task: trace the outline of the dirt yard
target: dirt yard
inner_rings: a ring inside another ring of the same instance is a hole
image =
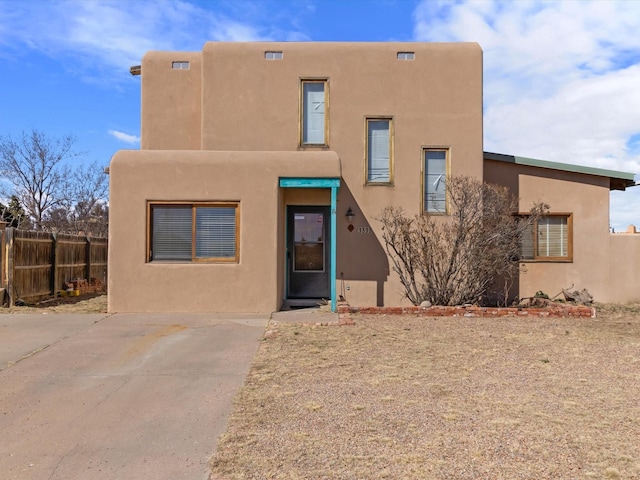
[[[33,313],[107,313],[107,294],[99,294],[97,295],[87,295],[76,297],[61,297],[48,299],[35,303],[24,306],[15,306],[10,308],[0,307],[0,314]]]
[[[454,318],[432,318],[353,316],[356,326],[271,325],[272,334],[262,341],[244,389],[238,395],[230,424],[212,461],[212,479],[617,479],[640,479],[640,307],[599,306],[599,317],[594,319]]]

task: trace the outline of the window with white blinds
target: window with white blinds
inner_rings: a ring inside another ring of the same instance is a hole
[[[300,128],[301,134],[300,143],[302,146],[307,145],[327,145],[327,111],[326,107],[327,101],[327,80],[303,80],[301,87],[301,115]]]
[[[572,214],[551,214],[540,218],[535,224],[530,226],[523,237],[521,243],[521,259],[533,261],[572,261]]]
[[[391,173],[392,157],[393,150],[392,119],[388,118],[368,118],[366,121],[367,139],[366,144],[366,182],[370,184],[381,183],[386,184],[391,183],[392,179]]]
[[[444,149],[424,149],[423,154],[424,158],[423,171],[424,176],[423,181],[423,211],[426,213],[447,213],[446,190],[447,172],[447,160],[448,150]]]
[[[234,202],[210,204],[203,203],[193,204],[150,204],[150,215],[151,219],[150,236],[149,261],[164,261],[189,262],[193,261],[232,262],[238,262],[238,218],[239,211],[238,204]]]

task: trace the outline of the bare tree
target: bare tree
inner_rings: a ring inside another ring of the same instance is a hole
[[[63,224],[59,225],[58,230],[76,234],[80,233],[98,236],[105,236],[108,229],[108,208],[105,203],[108,195],[108,177],[97,162],[74,169],[70,179],[68,200],[64,201],[67,224],[65,228],[60,228]]]
[[[519,271],[520,245],[523,237],[537,219],[549,207],[543,204],[535,204],[527,216],[517,216],[517,199],[504,187],[484,183],[474,178],[463,176],[448,178],[447,191],[450,212],[449,216],[418,215],[410,218],[401,208],[387,207],[377,219],[383,224],[383,238],[387,252],[404,288],[406,296],[415,306],[426,300],[434,304],[451,305],[482,302],[491,288],[499,281],[509,283]]]
[[[17,140],[11,137],[0,137],[0,173],[7,181],[0,189],[0,195],[14,198],[17,205],[24,209],[25,217],[20,223],[21,227],[29,225],[38,230],[48,230],[76,234],[81,233],[99,236],[106,235],[108,228],[108,178],[97,162],[70,167],[65,161],[81,156],[74,149],[75,140],[70,134],[56,139],[36,130],[27,133],[23,132]]]
[[[43,228],[43,219],[49,210],[63,205],[68,198],[70,173],[70,169],[64,162],[79,155],[73,148],[75,141],[72,136],[66,135],[59,138],[51,138],[36,129],[29,132],[23,132],[17,140],[10,136],[0,138],[0,173],[11,185],[3,187],[0,191],[5,197],[15,195],[32,221],[35,228],[39,230]]]

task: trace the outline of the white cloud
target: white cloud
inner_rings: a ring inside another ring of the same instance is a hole
[[[139,144],[140,140],[140,137],[115,130],[108,130],[108,134],[120,141],[128,144],[133,145]]]
[[[532,1],[511,2],[491,1],[436,2],[425,0],[414,11],[415,39],[429,41],[478,41],[484,53],[485,150],[569,163],[640,173],[640,144],[630,141],[640,133],[640,28],[640,2],[611,1],[553,2]],[[633,216],[640,225],[640,186],[623,193],[624,202],[612,194],[612,224],[618,229],[625,228]]]
[[[36,50],[67,64],[68,68],[93,80],[100,79],[106,84],[130,80],[125,74],[131,65],[139,64],[144,53],[150,50],[198,51],[205,41],[250,41],[299,39],[305,36],[296,29],[294,9],[283,8],[276,18],[266,12],[262,2],[218,2],[214,3],[179,0],[97,0],[91,1],[59,0],[55,2],[0,2],[0,45],[5,45],[0,55],[8,55],[9,48],[16,55],[20,55],[22,49]]]

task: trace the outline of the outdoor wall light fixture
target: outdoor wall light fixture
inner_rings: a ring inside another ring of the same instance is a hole
[[[352,232],[354,229],[353,223],[355,216],[355,214],[351,208],[352,207],[349,207],[345,215],[349,224],[347,228],[348,228],[349,232]]]
[[[352,207],[349,207],[346,213],[346,217],[349,224],[353,223],[353,222],[355,218],[355,214],[351,208]]]

